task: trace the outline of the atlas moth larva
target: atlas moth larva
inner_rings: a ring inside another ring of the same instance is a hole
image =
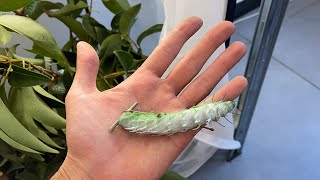
[[[162,135],[171,135],[179,132],[183,132],[187,131],[191,129],[197,129],[210,122],[217,121],[221,117],[225,117],[228,113],[232,111],[236,104],[232,101],[220,101],[218,102],[212,102],[203,104],[200,106],[194,106],[189,109],[182,110],[178,112],[165,113],[161,113],[157,114],[153,112],[148,112],[132,111],[137,105],[139,103],[135,103],[129,110],[123,112],[120,117],[118,121],[109,129],[111,133],[115,127],[119,125],[125,129],[131,132],[139,133],[143,134]]]

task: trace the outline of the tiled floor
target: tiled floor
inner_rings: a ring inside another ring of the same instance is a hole
[[[252,122],[242,155],[230,163],[224,161],[222,154],[216,154],[199,170],[189,178],[192,180],[282,180],[286,179],[297,180],[303,179],[314,180],[320,179],[320,173],[318,166],[320,159],[320,120],[319,116],[320,86],[320,0],[294,0],[289,5],[273,56],[261,93]],[[237,24],[237,32],[232,39],[233,41],[238,40],[242,41],[250,47],[257,19],[257,17]],[[243,74],[246,63],[247,55],[243,61],[236,66],[230,74],[231,78],[237,75]]]

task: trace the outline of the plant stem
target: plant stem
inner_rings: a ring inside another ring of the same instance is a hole
[[[129,35],[124,35],[124,37],[126,37],[129,42],[135,46],[138,51],[138,54],[142,56],[142,50],[140,46],[135,42],[133,41]]]
[[[37,66],[29,62],[15,59],[1,55],[0,54],[0,59],[4,59],[6,61],[0,61],[0,65],[1,63],[4,64],[9,64],[9,69],[8,67],[7,72],[5,76],[6,77],[7,77],[11,69],[12,65],[12,63],[18,63],[25,64],[32,67],[34,69],[52,78],[56,77],[57,75],[57,74],[50,70],[44,68],[40,66]]]
[[[108,79],[112,79],[126,74],[127,73],[133,73],[137,70],[132,70],[128,71],[127,72],[125,71],[117,72],[106,75],[101,78],[97,79],[97,82],[99,80],[106,79],[104,80]]]
[[[2,167],[8,160],[9,159],[5,158],[0,162],[0,167]]]
[[[93,0],[90,0],[89,13],[90,16],[92,11]]]

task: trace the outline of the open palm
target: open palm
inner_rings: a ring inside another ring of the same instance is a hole
[[[245,46],[239,42],[234,43],[218,57],[216,61],[200,76],[196,80],[192,81],[207,60],[216,49],[231,36],[234,31],[234,25],[229,22],[222,22],[207,33],[202,39],[180,62],[171,72],[165,80],[160,78],[179,52],[183,45],[202,25],[202,21],[195,16],[184,21],[159,45],[142,66],[131,76],[117,87],[103,92],[98,91],[96,87],[96,77],[98,69],[99,61],[95,51],[91,46],[83,42],[78,43],[77,71],[75,79],[66,99],[67,117],[67,137],[68,151],[66,159],[54,178],[68,177],[72,179],[82,178],[87,179],[158,179],[168,168],[197,132],[192,130],[185,133],[180,133],[170,136],[159,136],[141,135],[130,133],[121,128],[117,128],[111,133],[107,132],[111,125],[119,118],[121,113],[135,103],[139,103],[136,109],[140,111],[170,112],[188,108],[197,104],[207,97],[215,86],[221,79],[243,56],[246,50]],[[218,91],[212,99],[216,100],[233,100],[243,91],[247,84],[245,77],[237,77],[231,81]]]

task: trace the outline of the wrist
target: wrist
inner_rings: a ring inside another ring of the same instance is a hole
[[[58,171],[51,177],[51,180],[67,180],[87,179],[92,179],[88,176],[90,175],[82,168],[78,166],[80,165],[77,163],[71,158],[67,155],[66,158],[63,163],[60,167]]]

